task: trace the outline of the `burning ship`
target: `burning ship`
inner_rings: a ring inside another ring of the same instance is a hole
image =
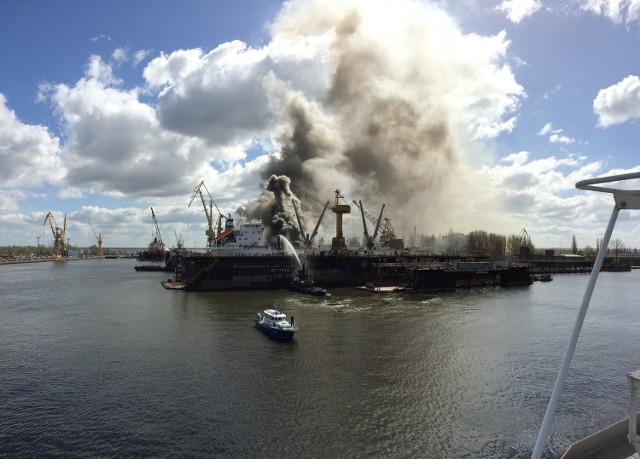
[[[402,250],[373,251],[373,243],[377,235],[382,217],[382,210],[373,235],[368,234],[363,205],[358,206],[362,213],[367,251],[349,250],[345,241],[342,225],[343,215],[351,213],[351,206],[340,202],[343,197],[336,189],[334,205],[330,208],[336,217],[336,231],[329,250],[321,251],[310,247],[317,232],[324,210],[311,237],[304,234],[295,202],[293,204],[302,235],[303,245],[307,248],[298,256],[297,252],[291,253],[291,246],[286,239],[279,237],[280,244],[273,246],[264,240],[265,227],[261,220],[244,221],[242,208],[237,213],[239,217],[237,227],[230,215],[218,219],[218,232],[213,231],[212,198],[209,205],[202,199],[209,224],[207,254],[187,254],[180,259],[175,271],[175,277],[162,283],[165,288],[199,291],[252,290],[287,289],[303,264],[309,277],[324,287],[353,287],[365,285],[373,287],[396,286],[396,291],[419,293],[448,291],[466,287],[527,285],[533,283],[527,267],[505,266],[499,267],[487,262],[474,263],[461,259],[453,261],[444,256],[432,256],[418,255]],[[203,182],[193,193],[202,195]],[[226,219],[224,230],[221,225],[222,218]],[[290,246],[285,251],[284,243]]]

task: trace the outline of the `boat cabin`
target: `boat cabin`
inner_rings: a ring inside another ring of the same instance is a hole
[[[264,320],[267,325],[285,327],[290,325],[286,320],[286,315],[278,310],[272,309],[268,309],[264,311]]]

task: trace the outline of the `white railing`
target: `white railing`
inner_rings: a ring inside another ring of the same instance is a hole
[[[613,193],[615,204],[608,225],[595,261],[592,270],[583,298],[569,343],[555,381],[553,389],[537,439],[532,455],[532,459],[540,459],[553,421],[562,389],[575,349],[584,320],[592,295],[595,284],[605,256],[618,214],[621,209],[631,210],[640,208],[640,190],[616,188],[599,185],[636,179],[640,179],[640,172],[582,180],[576,183],[576,189]],[[635,416],[629,416],[635,420]]]
[[[628,438],[630,444],[634,447],[636,451],[640,453],[640,437],[637,433],[637,412],[638,388],[640,384],[640,370],[635,370],[627,375],[628,377],[630,393],[629,410],[629,415]]]

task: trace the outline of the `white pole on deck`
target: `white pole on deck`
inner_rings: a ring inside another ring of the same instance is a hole
[[[617,204],[614,207],[611,217],[595,261],[592,270],[582,302],[566,352],[555,382],[552,393],[536,442],[532,455],[532,459],[540,459],[542,455],[545,443],[549,434],[563,386],[574,352],[585,317],[600,269],[602,265],[619,211]]]

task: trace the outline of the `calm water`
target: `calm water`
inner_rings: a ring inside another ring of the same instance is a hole
[[[116,259],[0,266],[0,456],[86,456],[395,457],[526,457],[530,455],[588,278],[584,275],[556,275],[553,282],[509,289],[491,288],[421,296],[378,296],[352,289],[334,289],[330,297],[318,298],[283,291],[250,293],[192,293],[163,290],[160,283],[168,273],[136,273],[134,260]],[[640,297],[640,273],[601,273],[563,394],[545,457],[557,457],[571,442],[626,415],[628,395],[626,373],[639,367],[640,317],[636,300]],[[252,327],[255,312],[275,304],[294,317],[300,331],[291,344],[272,341]]]

